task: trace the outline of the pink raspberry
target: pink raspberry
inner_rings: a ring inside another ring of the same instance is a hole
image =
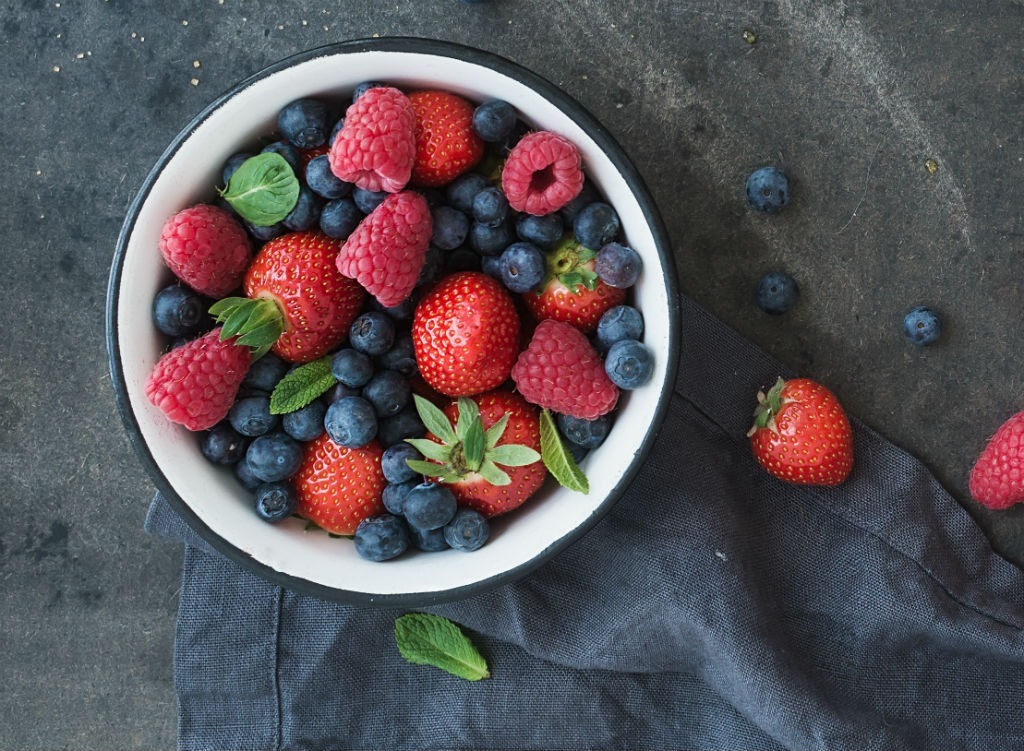
[[[510,205],[514,210],[536,215],[545,215],[557,211],[567,204],[581,192],[584,182],[581,156],[575,145],[564,137],[549,131],[536,131],[527,134],[514,146],[506,159],[501,175],[502,187]]]
[[[999,510],[1024,502],[1024,412],[1018,412],[1005,421],[991,438],[969,473],[969,489],[974,500],[990,509]]]
[[[409,182],[416,157],[416,118],[411,101],[398,89],[390,87],[375,87],[366,91],[347,110],[342,128],[331,146],[328,157],[331,170],[339,179],[352,183],[365,190],[395,192],[402,190]]]
[[[519,391],[526,400],[538,406],[581,419],[594,419],[611,411],[617,403],[619,389],[607,376],[602,359],[583,333],[570,324],[546,318],[538,324],[526,349],[521,352],[511,371],[511,377]]]
[[[166,264],[179,279],[199,293],[214,298],[224,297],[240,285],[252,257],[252,248],[248,235],[239,221],[225,209],[207,204],[198,204],[178,212],[164,223],[159,243],[160,251]]]
[[[219,341],[220,327],[205,335],[170,351],[160,358],[146,381],[145,390],[147,398],[171,420],[193,431],[209,429],[226,417],[237,395],[241,383],[250,365],[250,351],[248,347],[235,344],[233,340]]]
[[[342,275],[356,280],[385,307],[395,306],[407,298],[414,288],[425,261],[433,226],[429,207],[425,198],[415,191],[403,191],[390,195],[368,215],[364,218],[343,244],[337,256],[337,267]]]

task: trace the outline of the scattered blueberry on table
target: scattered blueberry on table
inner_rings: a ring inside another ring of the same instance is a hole
[[[779,315],[787,312],[794,307],[798,300],[800,292],[798,284],[792,276],[785,272],[775,271],[764,274],[759,280],[756,292],[756,304],[764,312],[775,315]]]
[[[778,214],[789,204],[791,196],[789,182],[785,172],[775,167],[767,166],[758,169],[750,174],[746,182],[746,196],[751,207],[758,211],[769,214]]]
[[[909,311],[905,316],[903,326],[904,333],[908,340],[918,346],[925,346],[935,343],[940,338],[942,328],[940,318],[936,312],[927,306],[918,306]]]

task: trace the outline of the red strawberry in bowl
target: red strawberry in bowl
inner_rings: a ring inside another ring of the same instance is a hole
[[[415,114],[416,128],[416,156],[411,177],[412,184],[423,187],[436,187],[448,184],[460,175],[476,166],[484,154],[484,143],[472,127],[474,106],[465,99],[453,93],[444,91],[427,90],[411,92],[408,96]]]
[[[385,512],[381,496],[386,483],[379,463],[383,449],[375,440],[360,448],[348,448],[337,445],[328,435],[323,434],[308,445],[300,468],[292,479],[298,495],[296,513],[327,531],[339,535],[352,535],[361,521],[370,516]]]

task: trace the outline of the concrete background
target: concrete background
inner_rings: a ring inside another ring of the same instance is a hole
[[[141,531],[152,487],[128,444],[112,395],[104,339],[105,289],[114,245],[127,205],[157,156],[194,113],[234,82],[291,53],[345,39],[378,35],[415,35],[456,41],[494,51],[543,74],[593,111],[619,139],[649,184],[673,238],[682,289],[782,360],[834,388],[850,412],[922,459],[980,523],[1007,558],[1024,563],[1024,510],[985,514],[966,494],[966,475],[986,439],[1005,418],[1024,407],[1024,370],[1014,366],[1024,340],[1020,304],[1024,261],[1024,215],[1021,210],[1024,3],[1019,2],[780,0],[642,0],[610,1],[492,0],[475,5],[451,0],[351,0],[329,3],[216,0],[176,4],[147,0],[20,1],[0,4],[3,181],[0,331],[0,471],[5,478],[0,546],[0,749],[170,748],[174,746],[175,714],[171,661],[181,552]],[[795,201],[782,216],[766,219],[746,209],[742,185],[750,170],[770,162],[784,167],[794,182]],[[753,307],[753,287],[762,272],[776,268],[792,272],[804,291],[799,307],[784,317],[769,317]],[[902,314],[920,302],[934,306],[944,317],[947,335],[934,348],[914,349],[901,338]]]

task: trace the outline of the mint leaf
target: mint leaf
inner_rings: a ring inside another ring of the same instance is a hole
[[[571,490],[585,494],[589,494],[589,484],[586,477],[566,448],[558,432],[553,418],[549,410],[545,409],[541,412],[539,423],[540,429],[541,453],[544,464],[553,477],[563,486]]]
[[[270,410],[272,414],[283,414],[295,411],[307,405],[331,388],[337,382],[331,371],[331,356],[325,356],[321,358],[299,366],[279,381],[271,395]]]
[[[221,195],[243,219],[257,226],[272,225],[284,219],[296,205],[299,195],[299,182],[290,165],[279,153],[267,152],[250,157],[235,171]]]
[[[527,466],[543,458],[535,450],[527,446],[518,444],[500,444],[487,453],[488,459],[497,464],[513,467]]]
[[[435,666],[456,676],[473,681],[490,677],[489,669],[483,657],[457,624],[440,616],[423,613],[411,613],[398,617],[395,622],[395,637],[398,648],[403,657],[411,663]]]

